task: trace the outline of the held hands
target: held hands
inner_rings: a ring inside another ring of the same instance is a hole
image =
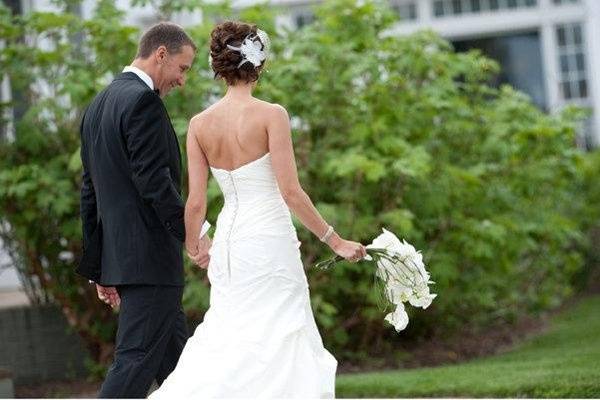
[[[120,297],[115,287],[107,287],[96,284],[97,294],[99,299],[113,308],[120,306]]]
[[[351,262],[357,262],[364,258],[367,254],[365,246],[360,243],[343,239],[336,234],[338,233],[333,233],[327,241],[327,243],[336,254]]]
[[[198,240],[195,246],[192,245],[191,247],[186,245],[186,249],[188,257],[197,265],[201,268],[206,269],[208,266],[210,260],[210,256],[208,252],[212,244],[212,242],[207,233]]]

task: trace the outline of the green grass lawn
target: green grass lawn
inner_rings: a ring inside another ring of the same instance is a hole
[[[338,377],[336,396],[341,397],[577,397],[581,398],[600,397],[600,295],[585,299],[553,318],[548,332],[525,341],[506,353],[458,364],[439,367],[356,374],[344,374]]]

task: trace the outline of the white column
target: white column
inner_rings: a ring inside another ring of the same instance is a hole
[[[555,111],[560,107],[561,103],[559,88],[560,74],[558,68],[558,63],[557,44],[554,24],[548,20],[544,20],[540,28],[541,50],[543,62],[543,68],[548,107],[550,111]]]
[[[12,108],[6,108],[2,117],[4,121],[6,138],[11,141],[15,139],[14,132],[14,118]],[[7,75],[5,74],[1,77],[0,88],[0,101],[5,102],[11,102],[11,89],[9,80]]]
[[[13,115],[12,108],[6,108],[3,113],[0,117],[4,122],[5,129],[4,132],[0,131],[0,140],[2,133],[6,134],[6,138],[9,140],[14,140],[14,132]],[[11,88],[9,78],[7,74],[3,73],[0,76],[0,102],[6,103],[11,101],[12,96],[11,93]],[[5,45],[3,40],[0,40],[0,49],[2,49]]]
[[[588,81],[589,100],[594,112],[592,123],[592,138],[595,145],[600,145],[600,77],[598,73],[600,70],[600,1],[596,0],[583,0],[587,16],[584,26],[585,43],[586,47],[587,69],[586,73]]]
[[[559,89],[559,85],[560,75],[558,67],[557,40],[556,42],[555,25],[552,19],[548,18],[540,18],[541,25],[539,29],[543,70],[548,107],[550,112],[556,111],[561,105],[561,101]],[[539,13],[545,13],[552,5],[549,0],[539,0]]]
[[[34,10],[33,0],[22,0],[21,3],[22,10],[22,14],[24,15]]]
[[[417,10],[418,23],[422,24],[429,25],[429,24],[433,18],[433,2],[430,0],[420,0],[416,2]]]

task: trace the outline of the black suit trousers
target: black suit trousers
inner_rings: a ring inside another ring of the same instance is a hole
[[[99,393],[99,398],[145,398],[154,380],[160,385],[175,368],[188,337],[187,326],[181,303],[183,287],[177,286],[135,285],[116,286],[121,299],[116,343],[115,357]]]

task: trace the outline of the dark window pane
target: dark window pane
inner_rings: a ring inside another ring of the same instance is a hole
[[[417,18],[417,11],[416,4],[414,3],[410,3],[409,6],[409,19],[414,20],[418,19]]]
[[[461,14],[462,12],[462,8],[461,1],[459,0],[453,0],[452,3],[452,8],[453,14]]]
[[[574,25],[573,28],[573,40],[575,44],[581,44],[582,42],[582,33],[581,26],[579,25]]]
[[[586,80],[580,80],[578,83],[579,90],[579,94],[581,98],[586,98],[588,97],[587,82]]]
[[[481,8],[480,0],[471,0],[471,11],[474,12],[480,12]]]
[[[538,30],[534,31],[490,37],[457,41],[452,43],[457,51],[467,51],[473,49],[479,49],[487,56],[498,61],[502,71],[491,80],[491,85],[496,86],[506,83],[530,95],[535,104],[542,109],[546,109],[547,102],[544,70],[542,63],[541,48]],[[559,60],[557,56],[555,63]]]
[[[398,4],[398,2],[392,2],[392,8],[399,16],[403,20],[413,20],[417,19],[417,11],[416,6],[414,2],[403,4],[402,3]]]
[[[22,13],[21,1],[19,0],[2,0],[2,3],[10,9],[14,15],[18,15]]]
[[[434,12],[435,16],[443,16],[444,14],[444,5],[442,0],[436,0],[434,4]]]
[[[585,58],[583,53],[578,53],[575,55],[577,71],[585,71]]]
[[[490,0],[490,10],[498,10],[499,8],[499,4],[498,0]]]
[[[563,27],[559,27],[557,30],[557,35],[558,45],[561,46],[565,46],[566,44],[566,39],[565,28]]]
[[[568,82],[562,82],[561,87],[562,92],[564,100],[565,99],[571,99],[572,97],[571,89],[570,86],[570,82],[566,81]]]
[[[561,54],[560,59],[561,72],[565,73],[569,72],[569,57],[566,55],[562,55]]]
[[[529,7],[533,7],[537,5],[537,1],[535,0],[526,0],[525,3],[526,6]]]
[[[517,1],[515,0],[508,0],[507,3],[508,7],[511,8],[516,8],[517,6]]]
[[[314,19],[314,15],[311,13],[300,13],[295,16],[296,28],[301,28],[312,23]]]

